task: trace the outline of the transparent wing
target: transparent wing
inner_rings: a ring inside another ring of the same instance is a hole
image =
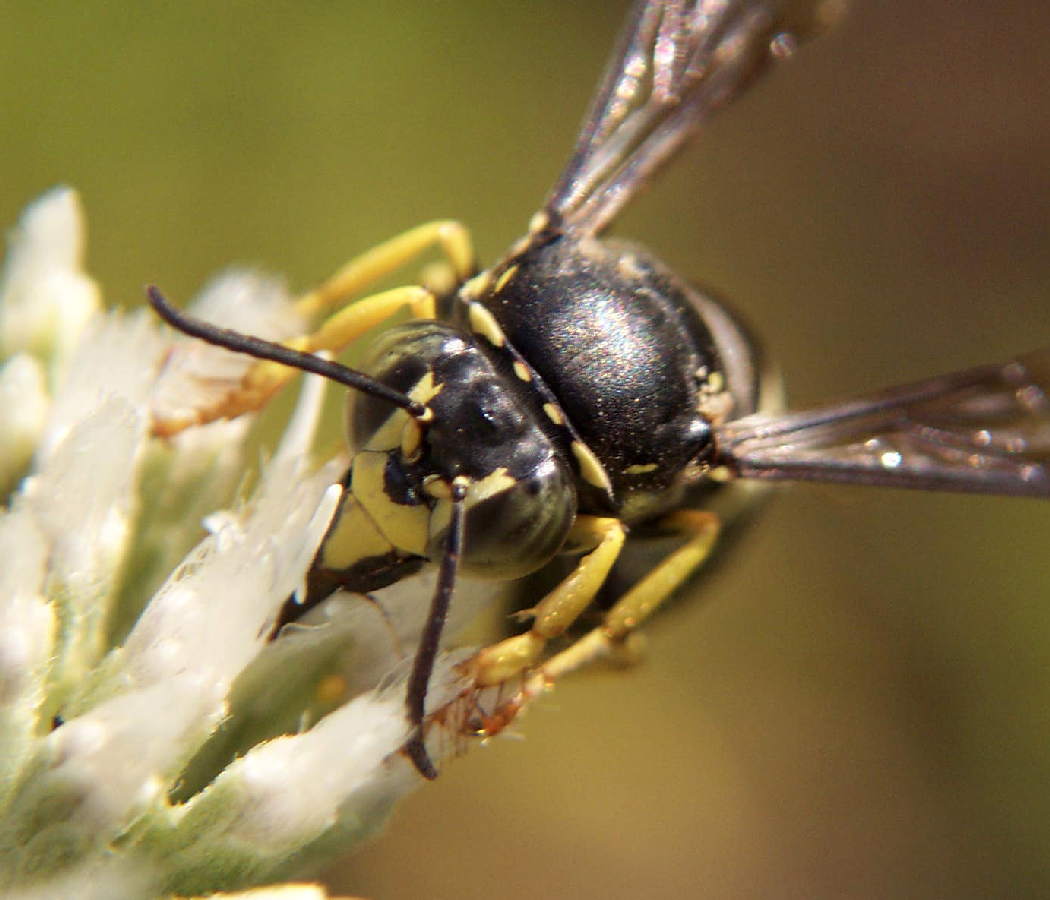
[[[585,121],[570,161],[543,208],[556,221],[591,234],[603,229],[654,171],[665,163],[711,112],[730,100],[773,55],[771,48],[790,46],[787,41],[770,44],[777,22],[774,12],[775,0],[641,0],[635,4]]]
[[[741,477],[780,480],[805,480],[1050,498],[1050,346],[1003,364],[979,367],[888,390],[841,404],[773,417],[754,415],[726,425],[719,432],[719,462]]]

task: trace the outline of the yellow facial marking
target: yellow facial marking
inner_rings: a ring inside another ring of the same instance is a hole
[[[572,450],[579,464],[581,476],[585,482],[611,494],[611,483],[603,466],[591,450],[583,443],[575,440],[572,444]]]
[[[711,373],[707,380],[706,390],[712,393],[718,393],[724,391],[725,382],[722,373],[716,371]]]
[[[377,529],[375,525],[359,503],[351,496],[347,501],[335,526],[326,538],[322,546],[321,562],[324,567],[338,570],[349,568],[361,559],[385,555],[395,548]]]
[[[391,451],[402,447],[405,428],[411,417],[404,410],[396,409],[376,431],[366,444],[365,449],[375,451]],[[434,381],[433,373],[428,371],[407,393],[414,400],[426,404],[442,390],[443,385]],[[433,413],[428,409],[426,414],[418,419],[422,424],[433,419]]]
[[[422,444],[423,431],[418,421],[410,417],[406,421],[402,430],[401,441],[401,453],[404,458],[409,461],[413,461],[418,457]]]
[[[403,409],[395,409],[371,437],[364,448],[370,451],[384,452],[393,450],[401,445],[403,431],[411,417]]]
[[[515,485],[515,479],[510,476],[506,467],[499,467],[480,479],[470,482],[466,500],[467,509],[497,494],[510,489]]]
[[[565,424],[564,417],[559,407],[552,403],[544,403],[543,408],[544,412],[552,422],[560,426]]]
[[[472,480],[464,476],[457,476],[452,482],[467,489],[464,504],[466,510],[496,495],[513,487],[516,483],[505,467],[499,467],[481,479]],[[430,514],[429,531],[432,539],[450,526],[452,509],[451,496],[451,485],[438,476],[432,476],[433,481],[427,479],[424,484],[424,489],[428,495],[438,500]]]
[[[467,489],[465,503],[468,508],[514,486],[515,480],[510,476],[506,467],[499,467],[481,479],[471,480],[464,476],[457,476],[453,483]],[[451,499],[451,485],[438,475],[431,475],[424,480],[423,487],[428,496],[442,500]]]
[[[435,499],[449,499],[451,495],[450,485],[439,475],[433,474],[426,477],[423,482],[423,490],[429,496]]]
[[[429,511],[424,505],[412,506],[392,502],[386,492],[384,476],[388,457],[386,453],[363,451],[354,458],[351,486],[353,497],[360,505],[383,536],[400,551],[423,555],[426,547]]]
[[[650,463],[646,464],[634,464],[624,469],[624,474],[631,475],[636,475],[649,473],[655,471],[658,467],[658,463]]]
[[[434,381],[433,372],[429,371],[409,390],[408,394],[412,399],[422,404],[427,404],[432,399],[440,393],[444,385]]]
[[[524,363],[519,360],[515,360],[513,364],[513,371],[518,379],[524,382],[529,382],[533,379],[530,370]]]
[[[505,342],[505,338],[500,327],[490,312],[484,307],[477,303],[470,303],[468,315],[471,330],[483,337],[491,344],[496,347],[502,347]]]
[[[512,265],[505,270],[499,277],[496,282],[495,288],[495,292],[499,293],[516,274],[518,270],[518,265]]]

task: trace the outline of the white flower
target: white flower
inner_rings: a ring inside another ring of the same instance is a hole
[[[30,207],[14,234],[0,289],[0,485],[6,498],[0,524],[0,894],[15,897],[143,897],[197,894],[280,881],[374,833],[395,801],[422,780],[399,751],[410,733],[404,710],[404,683],[430,594],[431,572],[386,590],[381,606],[346,596],[318,611],[326,627],[291,627],[277,642],[268,639],[277,609],[300,585],[339,502],[345,458],[315,468],[308,460],[324,386],[308,380],[292,421],[247,499],[239,499],[246,476],[245,441],[250,418],[195,427],[164,441],[149,437],[153,411],[186,419],[242,377],[246,359],[192,341],[176,340],[147,314],[103,312],[94,282],[81,270],[82,226],[76,194],[57,188]],[[230,272],[203,291],[197,312],[252,333],[279,339],[302,329],[279,282],[252,272]],[[427,745],[437,760],[461,748],[461,726],[476,700],[448,654],[440,660],[427,701],[442,726],[431,728]],[[289,898],[322,896],[315,887],[286,885],[244,895]],[[471,617],[470,591],[457,591],[458,619]]]
[[[0,357],[6,359],[19,352],[30,351],[60,366],[77,342],[86,323],[98,314],[101,304],[97,285],[82,271],[84,230],[78,195],[68,188],[60,187],[43,196],[26,211],[17,227],[9,236],[10,252],[0,283]]]

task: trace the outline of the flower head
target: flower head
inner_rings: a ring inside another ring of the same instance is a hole
[[[278,608],[299,588],[339,503],[345,458],[315,466],[310,453],[324,386],[309,379],[281,442],[246,492],[248,417],[196,427],[164,441],[150,437],[152,416],[185,417],[242,377],[245,359],[192,341],[174,340],[146,313],[104,312],[96,285],[82,269],[83,226],[76,194],[60,187],[30,206],[14,233],[0,288],[0,477],[7,501],[0,514],[0,598],[5,626],[0,633],[0,883],[14,897],[84,896],[121,897],[200,893],[278,881],[367,837],[380,826],[395,800],[421,781],[399,750],[409,736],[402,691],[429,594],[429,572],[386,591],[380,604],[344,595],[319,612],[325,626],[291,625],[277,642],[269,639]],[[301,329],[281,283],[257,273],[233,270],[203,291],[195,311],[227,325],[279,340]],[[466,693],[453,656],[445,656],[434,676],[427,703],[449,723]],[[436,759],[457,749],[458,725],[451,725],[430,735]],[[460,602],[460,619],[470,616],[469,603]]]

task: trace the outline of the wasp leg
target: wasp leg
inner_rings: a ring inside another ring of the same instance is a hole
[[[376,281],[395,271],[433,247],[441,247],[453,276],[460,283],[475,272],[476,263],[469,231],[461,224],[451,220],[440,220],[421,225],[391,239],[354,258],[318,287],[295,300],[296,311],[307,318],[334,307],[365,290]],[[405,286],[376,294],[349,304],[331,316],[313,333],[283,342],[290,349],[310,353],[326,350],[339,351],[404,308],[415,318],[432,319],[436,317],[435,293],[421,286]],[[222,419],[230,419],[261,408],[271,396],[296,374],[296,370],[275,362],[262,361],[248,369],[239,385],[213,405],[196,410],[192,420],[155,421],[154,434],[171,436],[191,425],[199,425]]]
[[[540,670],[541,679],[549,683],[570,672],[615,652],[638,626],[655,611],[666,598],[690,576],[708,557],[720,531],[720,520],[714,513],[696,510],[680,510],[665,516],[660,525],[688,536],[686,544],[670,554],[619,600],[606,614],[602,624],[547,661]]]
[[[498,685],[537,663],[547,642],[563,633],[592,601],[620,552],[625,538],[624,526],[618,519],[579,515],[568,536],[568,543],[595,548],[580,560],[576,568],[532,610],[533,624],[530,631],[504,640],[479,652],[474,661],[476,683],[480,686]]]
[[[426,288],[440,300],[454,295],[462,281],[454,266],[446,260],[437,260],[425,265],[420,272],[419,283]]]
[[[309,317],[331,308],[360,293],[380,279],[392,273],[433,247],[439,246],[447,258],[458,281],[463,281],[475,273],[477,265],[469,232],[465,226],[453,220],[437,220],[420,225],[388,240],[352,259],[318,287],[296,300],[296,309],[300,314]]]

